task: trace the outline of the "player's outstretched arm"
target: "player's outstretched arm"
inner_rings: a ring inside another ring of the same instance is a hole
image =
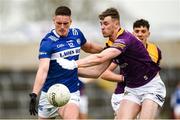
[[[119,66],[115,63],[113,61],[108,68],[105,70],[107,71],[105,71],[101,74],[101,78],[108,81],[117,82],[123,82],[124,78],[123,75],[118,74],[113,71]]]
[[[82,59],[76,61],[72,60],[71,61],[63,58],[60,58],[56,59],[57,63],[61,66],[63,67],[61,68],[72,70],[76,68],[88,67],[98,65],[103,63],[107,61],[109,61],[114,58],[121,54],[121,51],[115,48],[108,48],[104,50],[101,53],[97,54],[93,54],[86,57]]]
[[[29,107],[29,111],[31,115],[35,115],[37,114],[36,105],[36,99],[40,91],[41,90],[44,83],[46,79],[49,68],[49,64],[50,60],[49,58],[43,58],[45,59],[40,59],[39,67],[37,72],[34,84],[32,93],[30,93],[30,100]]]
[[[93,54],[86,57],[82,59],[77,60],[76,63],[78,67],[78,68],[85,67],[93,66],[101,64],[116,57],[121,54],[121,51],[115,48],[108,48],[104,50],[100,53],[98,54]]]
[[[81,48],[84,52],[91,53],[98,53],[102,51],[103,50],[103,46],[98,44],[87,41]]]
[[[100,75],[105,71],[103,70],[108,69],[106,68],[110,65],[111,61],[112,60],[109,60],[99,65],[88,67],[82,68],[78,68],[78,74],[80,77],[91,78],[96,78],[100,77]]]

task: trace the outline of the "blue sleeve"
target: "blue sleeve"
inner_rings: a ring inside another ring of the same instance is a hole
[[[78,34],[80,38],[81,42],[81,46],[85,44],[87,41],[84,35],[81,31],[82,30],[76,29],[78,32]]]
[[[52,42],[44,39],[44,40],[41,41],[39,52],[39,59],[44,58],[51,58],[52,48],[51,46]]]

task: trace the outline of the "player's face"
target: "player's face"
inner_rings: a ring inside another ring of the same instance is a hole
[[[71,17],[70,16],[66,16],[58,15],[59,16],[55,16],[53,19],[55,26],[56,32],[59,34],[57,35],[63,36],[67,36],[71,22]]]
[[[140,26],[142,27],[137,27],[133,29],[133,34],[137,37],[144,43],[146,43],[148,38],[150,34],[149,29],[148,31],[147,27]]]
[[[104,37],[111,37],[113,35],[115,28],[115,20],[110,17],[112,16],[108,16],[106,17],[102,20],[100,20],[101,27],[102,33]]]

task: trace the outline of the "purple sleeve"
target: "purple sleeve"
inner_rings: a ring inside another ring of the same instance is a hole
[[[114,43],[111,47],[119,49],[121,52],[125,52],[129,44],[130,44],[128,39],[117,39],[117,41],[116,39]]]

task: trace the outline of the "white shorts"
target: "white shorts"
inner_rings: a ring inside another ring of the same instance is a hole
[[[85,114],[89,113],[88,112],[88,97],[86,95],[82,95],[81,97],[80,95],[80,113]]]
[[[49,103],[47,97],[47,93],[42,91],[40,96],[38,108],[38,116],[44,118],[51,118],[55,117],[59,115],[58,113],[58,109],[60,108],[56,107],[55,107]],[[80,91],[76,91],[76,92],[71,93],[71,97],[68,103],[66,104],[70,103],[73,103],[79,106],[80,96]]]
[[[120,102],[123,98],[124,93],[118,94],[113,93],[111,99],[111,105],[115,113],[116,112],[117,112],[119,108],[120,104]]]
[[[155,102],[160,106],[162,107],[163,104],[165,99],[166,93],[166,89],[164,84],[159,75],[158,73],[150,82],[140,87],[134,88],[125,87],[125,91],[124,94],[123,99],[126,99],[134,102],[140,105],[141,105],[144,100],[146,99],[150,99]]]

